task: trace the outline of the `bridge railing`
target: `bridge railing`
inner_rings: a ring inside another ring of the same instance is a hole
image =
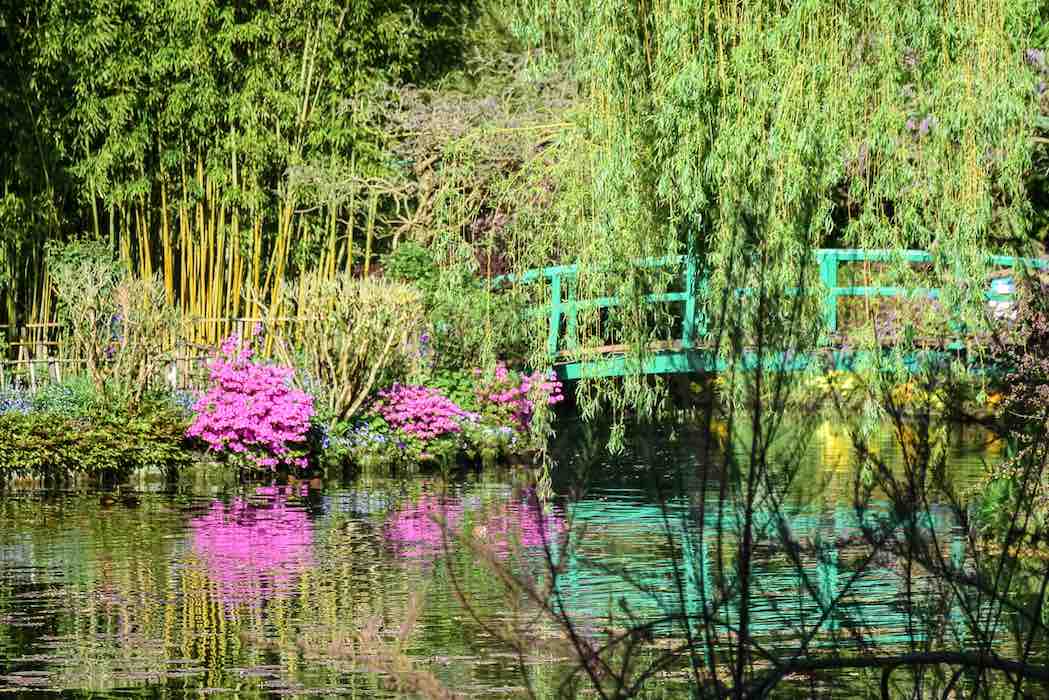
[[[842,263],[879,263],[902,262],[909,264],[927,264],[933,262],[933,254],[920,250],[818,249],[812,253],[819,269],[819,279],[823,288],[823,325],[827,335],[837,333],[839,325],[838,312],[839,300],[847,298],[886,298],[918,295],[932,299],[940,298],[941,290],[937,288],[913,288],[898,286],[839,285],[839,279]],[[562,324],[570,344],[574,344],[577,333],[579,311],[589,309],[611,308],[621,304],[622,300],[613,296],[580,299],[576,298],[576,285],[572,283],[579,275],[578,265],[561,265],[528,271],[518,276],[506,275],[493,279],[494,283],[533,283],[545,278],[549,284],[549,304],[535,311],[548,317],[547,354],[553,362],[565,348],[562,342]],[[691,351],[706,334],[705,318],[701,304],[708,279],[699,268],[696,258],[689,256],[670,256],[635,261],[633,265],[643,268],[681,268],[681,290],[643,296],[645,304],[682,304],[680,337],[674,340],[682,351]],[[991,255],[986,258],[989,265],[1002,268],[1049,270],[1049,260],[1000,255]],[[992,290],[984,293],[987,301],[1013,301],[1015,293],[1000,293]],[[743,296],[749,292],[747,287],[735,290]]]
[[[842,286],[838,285],[840,264],[852,262],[870,262],[874,263],[903,262],[910,264],[927,264],[933,262],[933,255],[927,251],[915,250],[900,251],[853,249],[820,249],[815,252],[820,272],[820,280],[826,291],[824,302],[824,326],[829,334],[838,331],[838,300],[850,297],[872,298],[909,296],[919,294],[931,299],[938,299],[942,291],[937,288],[911,288],[896,286],[872,286],[854,285]],[[1049,269],[1049,261],[1032,258],[998,255],[987,256],[987,261],[991,266],[1014,268]],[[1011,301],[1016,297],[1014,293],[1005,294],[989,291],[983,296],[990,301]]]

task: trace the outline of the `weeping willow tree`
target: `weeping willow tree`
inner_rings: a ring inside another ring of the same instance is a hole
[[[580,313],[578,333],[580,351],[612,342],[629,346],[639,359],[670,331],[670,316],[644,304],[644,296],[678,284],[680,270],[641,268],[630,261],[672,255],[691,255],[707,274],[703,298],[711,345],[729,352],[744,343],[757,315],[778,312],[757,302],[761,290],[808,289],[810,316],[819,312],[814,251],[822,246],[932,251],[932,269],[915,270],[900,258],[877,268],[875,283],[944,288],[940,303],[958,320],[981,316],[988,252],[1031,253],[1029,182],[1037,117],[1039,71],[1024,57],[1041,7],[1031,0],[820,1],[626,0],[524,4],[520,11],[538,45],[566,52],[581,92],[574,120],[524,178],[535,196],[522,199],[520,188],[507,188],[518,204],[507,246],[518,269],[562,261],[579,262],[576,298],[617,295],[625,302],[611,311]],[[656,407],[649,385],[635,376],[615,386],[592,382],[582,389],[645,407]],[[788,349],[817,341],[818,325],[806,323],[782,339]],[[758,285],[757,293],[737,294],[732,290]],[[536,354],[541,355],[542,333],[537,333]]]

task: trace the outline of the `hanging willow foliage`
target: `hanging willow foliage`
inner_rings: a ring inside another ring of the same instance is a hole
[[[563,260],[580,263],[577,297],[617,295],[627,301],[612,312],[580,318],[580,348],[620,342],[642,357],[670,328],[669,317],[645,308],[641,296],[677,284],[678,275],[633,267],[630,260],[691,253],[710,274],[705,298],[714,346],[730,347],[726,334],[749,328],[769,307],[758,308],[755,295],[730,294],[737,287],[818,289],[813,252],[823,246],[933,251],[934,269],[917,271],[899,262],[876,269],[878,281],[944,287],[943,307],[974,317],[982,310],[987,252],[1029,252],[1030,205],[1026,194],[1038,108],[1038,74],[1024,57],[1039,8],[1034,0],[807,0],[799,3],[767,0],[567,0],[522,10],[520,17],[543,46],[570,46],[569,58],[582,94],[571,128],[562,130],[507,191],[515,210],[507,246],[517,270]],[[628,404],[658,405],[636,377],[613,389]],[[779,340],[789,348],[816,341],[818,327],[805,322]],[[810,316],[819,312],[814,293],[808,307]]]

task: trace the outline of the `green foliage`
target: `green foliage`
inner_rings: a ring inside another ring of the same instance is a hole
[[[461,408],[475,414],[481,410],[476,394],[476,387],[478,383],[478,378],[473,371],[464,369],[439,369],[432,373],[426,382],[427,386],[438,390]]]
[[[0,415],[0,471],[2,477],[64,478],[68,476],[90,476],[113,475],[121,479],[137,469],[149,468],[167,470],[187,466],[192,459],[184,446],[185,420],[169,405],[159,400],[151,400],[135,406],[94,403],[75,411],[8,413]]]
[[[424,288],[437,275],[437,269],[432,252],[428,249],[416,243],[409,241],[402,244],[384,258],[383,267],[386,276],[398,281],[413,283]]]
[[[329,280],[316,275],[303,276],[288,293],[288,304],[301,320],[299,336],[277,343],[275,351],[284,363],[297,368],[296,381],[315,397],[315,409],[330,426],[347,421],[359,411],[372,392],[408,375],[419,359],[418,343],[424,327],[422,296],[415,288],[404,284],[370,279],[359,279],[343,274]]]
[[[0,8],[0,133],[9,147],[1,157],[0,288],[7,290],[11,315],[35,302],[42,317],[49,313],[47,299],[40,300],[43,244],[74,231],[91,231],[143,277],[163,269],[169,296],[213,315],[200,299],[208,288],[203,262],[180,279],[175,261],[213,249],[248,251],[251,268],[239,282],[272,283],[270,276],[312,267],[324,251],[348,269],[360,257],[355,230],[368,228],[368,250],[410,201],[405,160],[393,151],[389,113],[402,85],[427,86],[460,67],[480,11],[480,0],[360,0],[348,4],[331,0],[299,0],[279,3],[173,0],[152,3],[51,0]]]
[[[87,416],[105,402],[105,398],[100,395],[91,379],[86,376],[74,376],[62,382],[43,385],[32,397],[32,411],[45,413],[66,418],[77,418]]]
[[[100,394],[106,388],[117,388],[137,400],[162,379],[165,363],[169,359],[179,330],[179,314],[168,302],[158,281],[131,278],[121,267],[103,244],[91,241],[74,241],[66,245],[48,245],[48,259],[58,298],[59,320],[67,326],[68,334],[65,344],[66,356],[78,358],[85,362],[89,376]]]
[[[1049,7],[1043,3],[1034,22],[1030,39],[1030,46],[1044,49],[1049,47]]]
[[[242,160],[246,182],[257,181],[233,197],[266,197],[254,189],[284,166],[311,162],[315,156],[356,155],[358,165],[383,162],[371,91],[385,84],[426,80],[457,64],[462,48],[462,27],[477,12],[473,2],[462,0],[435,5],[412,0],[355,2],[352,8],[331,0],[309,0],[287,3],[199,3],[174,0],[148,4],[83,0],[54,0],[16,25],[30,48],[33,69],[46,77],[60,67],[69,84],[49,86],[73,90],[65,111],[54,116],[65,133],[67,151],[79,155],[73,168],[85,186],[85,195],[96,194],[108,203],[127,202],[143,194],[143,166],[177,177],[179,163],[207,143],[206,168],[227,170],[234,154]],[[37,21],[44,23],[45,31],[30,31]]]
[[[982,295],[986,253],[1011,248],[1030,251],[1030,205],[1027,194],[1038,105],[1035,88],[1039,77],[1023,57],[1040,5],[1029,0],[947,0],[940,2],[771,3],[728,0],[593,3],[584,1],[540,4],[530,32],[559,46],[566,36],[573,39],[568,62],[582,97],[565,115],[571,125],[545,140],[541,156],[526,160],[489,208],[508,212],[506,224],[487,240],[506,252],[512,272],[562,261],[580,263],[577,298],[616,296],[626,302],[616,308],[579,315],[579,350],[611,344],[627,346],[629,356],[644,357],[656,341],[672,340],[670,316],[644,307],[644,295],[680,289],[680,271],[631,267],[629,260],[691,253],[710,275],[704,312],[711,335],[703,341],[727,354],[758,337],[782,347],[809,347],[818,339],[816,293],[786,302],[786,289],[820,290],[810,256],[819,246],[933,250],[936,261],[919,286],[943,287],[943,306],[974,326],[986,308]],[[648,380],[630,376],[622,382],[584,382],[581,395],[648,410],[661,405]],[[877,272],[898,285],[917,273],[896,261]],[[530,337],[533,362],[541,367],[545,339],[538,332]],[[754,294],[734,295],[738,287],[753,287]],[[537,297],[549,298],[540,283]]]
[[[430,286],[426,298],[427,318],[432,329],[431,344],[435,369],[454,370],[493,365],[497,359],[517,360],[528,353],[531,327],[522,322],[522,309],[515,296],[493,291],[461,268],[455,267],[441,271]]]

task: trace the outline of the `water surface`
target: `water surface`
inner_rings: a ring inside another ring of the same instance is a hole
[[[672,576],[674,561],[701,582],[714,554],[696,539],[696,504],[711,497],[696,485],[698,452],[679,436],[650,436],[614,460],[578,434],[569,434],[553,478],[557,497],[544,509],[537,508],[530,473],[518,470],[378,477],[360,475],[288,486],[231,484],[204,474],[188,475],[175,491],[144,480],[134,484],[134,497],[108,505],[91,489],[45,492],[15,489],[0,502],[0,691],[20,697],[198,697],[209,693],[235,697],[396,697],[408,692],[389,673],[392,664],[411,669],[413,682],[425,685],[429,676],[455,692],[481,697],[505,697],[523,689],[518,656],[491,632],[527,620],[531,649],[523,671],[540,695],[550,695],[573,666],[564,637],[522,596],[509,595],[487,559],[542,587],[570,529],[577,544],[554,593],[583,631],[597,636],[617,609],[656,618],[684,596],[691,606],[702,598],[694,586],[682,592]],[[791,507],[799,534],[844,548],[857,526],[846,509],[852,463],[848,441],[829,425],[818,431]],[[785,609],[805,626],[819,623],[819,606],[775,552],[761,555],[755,616],[758,629],[772,634]],[[899,608],[898,576],[888,561],[859,582],[841,613],[877,626],[883,643],[914,636]],[[986,462],[999,458],[979,434],[960,436],[950,457],[960,486],[976,482]],[[837,572],[814,560],[807,565],[820,591],[833,593]],[[683,674],[668,674],[657,685],[672,697],[683,691]],[[950,510],[934,508],[931,518],[950,533]],[[887,455],[893,451],[891,435],[881,437]],[[580,475],[590,486],[579,491]]]

